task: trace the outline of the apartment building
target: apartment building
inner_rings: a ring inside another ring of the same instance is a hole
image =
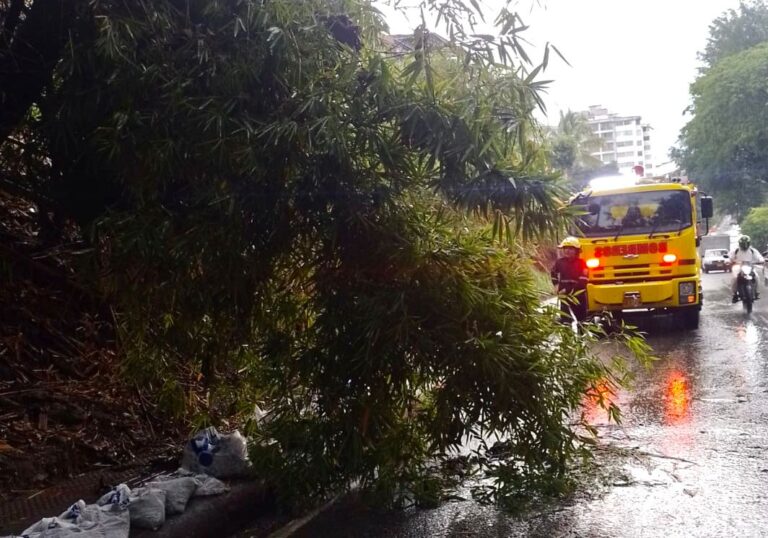
[[[598,151],[591,154],[605,164],[616,163],[621,174],[633,174],[633,168],[638,165],[643,165],[646,177],[654,174],[654,167],[651,149],[650,133],[652,129],[650,125],[643,123],[641,116],[624,116],[610,112],[603,106],[590,106],[586,114],[589,125],[593,131],[600,139],[600,146]]]

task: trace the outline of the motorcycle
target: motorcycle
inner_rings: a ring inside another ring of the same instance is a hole
[[[737,274],[737,291],[739,297],[747,314],[752,313],[753,305],[756,295],[757,275],[754,267],[749,263],[741,263],[734,266],[734,270]]]

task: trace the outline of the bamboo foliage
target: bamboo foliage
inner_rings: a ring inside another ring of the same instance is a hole
[[[554,323],[552,312],[541,308],[525,252],[530,240],[554,235],[567,221],[557,177],[545,173],[532,111],[543,106],[539,76],[545,65],[532,65],[521,43],[522,21],[507,8],[498,15],[500,37],[474,35],[472,23],[487,15],[476,2],[423,2],[423,12],[434,15],[450,38],[444,49],[432,49],[424,24],[413,35],[414,51],[393,56],[379,40],[385,25],[366,0],[260,2],[253,0],[96,0],[81,19],[41,106],[43,116],[36,125],[53,164],[42,188],[90,233],[94,282],[117,304],[127,373],[156,392],[172,411],[185,413],[204,404],[204,421],[245,414],[255,404],[270,410],[269,420],[251,424],[261,473],[279,483],[288,500],[307,498],[358,481],[389,494],[420,479],[428,461],[471,437],[497,435],[511,440],[519,476],[560,475],[577,448],[575,433],[565,424],[576,413],[582,395],[612,371],[590,354],[588,342]]]

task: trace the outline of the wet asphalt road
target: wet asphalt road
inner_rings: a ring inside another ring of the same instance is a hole
[[[577,494],[576,498],[518,518],[468,500],[447,503],[436,509],[375,513],[343,502],[314,519],[293,536],[308,537],[538,536],[543,537],[768,537],[768,290],[764,290],[765,300],[756,303],[754,312],[747,318],[740,305],[730,305],[729,274],[704,274],[705,305],[699,330],[689,333],[672,330],[672,320],[660,318],[642,326],[659,360],[648,370],[638,367],[633,388],[618,395],[624,417],[622,426],[607,423],[603,412],[592,411],[603,445],[630,450],[610,467],[608,480],[600,495]]]

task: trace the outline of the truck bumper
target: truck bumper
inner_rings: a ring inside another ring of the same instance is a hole
[[[587,287],[588,311],[593,312],[629,310],[646,310],[667,309],[685,307],[701,307],[702,298],[700,281],[695,277],[681,277],[667,280],[650,282],[620,283],[589,283]]]

